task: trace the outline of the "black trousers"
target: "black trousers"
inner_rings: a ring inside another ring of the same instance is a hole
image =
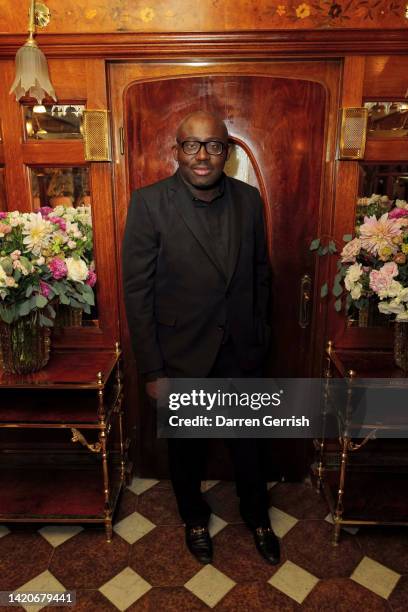
[[[172,483],[177,502],[180,515],[187,526],[207,525],[211,512],[211,508],[203,497],[200,490],[206,463],[208,440],[199,438],[195,439],[175,439],[168,439],[169,463]],[[269,526],[268,505],[266,480],[263,474],[263,468],[258,440],[250,438],[234,439],[223,440],[229,450],[235,473],[236,490],[240,501],[240,511],[243,519],[249,527]],[[228,342],[222,345],[216,359],[209,376],[214,378],[235,377],[261,377],[261,370],[244,371],[240,368],[232,342]]]

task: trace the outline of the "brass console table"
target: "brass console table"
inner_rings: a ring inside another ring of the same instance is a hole
[[[0,523],[100,523],[105,526],[107,541],[112,539],[112,517],[119,494],[125,479],[126,465],[126,450],[123,437],[122,399],[123,395],[120,361],[120,349],[113,351],[63,351],[53,353],[47,367],[37,373],[25,375],[9,375],[0,370],[0,486],[2,493],[0,497]]]
[[[327,438],[323,432],[322,439],[315,439],[316,458],[313,469],[318,489],[324,492],[334,524],[333,545],[339,544],[341,526],[378,525],[401,525],[408,526],[408,508],[406,494],[408,487],[408,440],[397,439],[377,440],[376,435],[380,429],[395,429],[400,432],[406,424],[406,423],[391,422],[386,424],[370,423],[364,425],[366,433],[363,438],[353,439],[353,430],[346,425],[339,429],[338,439]],[[351,413],[352,394],[359,384],[359,379],[403,379],[403,372],[395,366],[392,353],[386,351],[336,350],[330,341],[326,351],[326,366],[324,374],[326,381],[326,406],[330,389],[330,381],[334,378],[343,378],[347,381],[344,414]],[[408,378],[398,381],[398,388],[406,389],[408,398]],[[392,516],[387,516],[386,507],[393,497]],[[368,474],[368,488],[364,489],[362,483]],[[374,492],[376,499],[370,506],[369,496]],[[353,479],[354,489],[349,484]]]

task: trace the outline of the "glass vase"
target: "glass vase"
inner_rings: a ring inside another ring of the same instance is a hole
[[[74,308],[70,306],[60,304],[56,311],[55,326],[56,328],[71,327],[78,327],[82,326],[82,320],[83,310],[79,308]]]
[[[22,317],[10,324],[0,320],[0,365],[6,373],[23,374],[34,372],[39,370],[46,365],[49,359],[50,349],[50,330],[46,327],[41,327],[39,321],[39,311],[33,311],[29,315]]]
[[[406,377],[408,374],[408,322],[395,322],[394,335],[394,357],[395,363],[403,372]]]

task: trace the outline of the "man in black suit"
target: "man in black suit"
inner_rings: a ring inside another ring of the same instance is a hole
[[[160,381],[166,377],[260,377],[269,336],[267,312],[270,279],[263,219],[263,206],[258,190],[240,181],[228,177],[222,172],[229,153],[228,133],[225,124],[209,112],[198,111],[186,117],[178,128],[173,153],[179,167],[175,175],[134,192],[129,209],[123,246],[124,291],[129,329],[139,371],[146,376],[146,392],[157,400]],[[186,542],[191,552],[204,564],[212,561],[212,547],[207,527],[211,511],[200,491],[207,441],[203,439],[169,439],[169,462],[172,482],[180,514],[186,525]],[[256,439],[231,439],[226,441],[234,464],[241,515],[253,533],[258,550],[268,562],[279,563],[279,543],[270,526],[266,485]]]

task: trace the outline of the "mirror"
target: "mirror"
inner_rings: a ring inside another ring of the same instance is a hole
[[[364,217],[375,215],[378,219],[382,214],[387,213],[398,205],[404,207],[408,199],[408,164],[398,163],[385,164],[371,163],[360,163],[359,194],[356,205],[355,220],[356,227],[364,222]],[[391,317],[380,313],[376,303],[369,303],[368,307],[360,310],[352,307],[348,320],[350,326],[369,327],[390,327]]]
[[[368,110],[367,138],[388,138],[403,137],[408,135],[408,102],[406,101],[394,101],[390,102],[378,101],[374,101],[366,102],[364,105]]]
[[[47,214],[47,208],[53,209],[64,222],[74,223],[82,236],[86,238],[86,244],[79,256],[85,260],[88,266],[94,267],[94,260],[91,199],[89,180],[89,166],[63,167],[54,167],[43,166],[30,168],[31,180],[31,190],[34,213],[45,206],[44,214]],[[96,305],[91,308],[91,314],[77,312],[66,313],[63,327],[79,326],[77,325],[93,326],[97,325],[98,313]]]
[[[28,140],[82,139],[81,123],[82,119],[82,113],[85,108],[84,104],[63,105],[59,104],[49,105],[37,105],[24,106],[24,122],[26,138]]]

